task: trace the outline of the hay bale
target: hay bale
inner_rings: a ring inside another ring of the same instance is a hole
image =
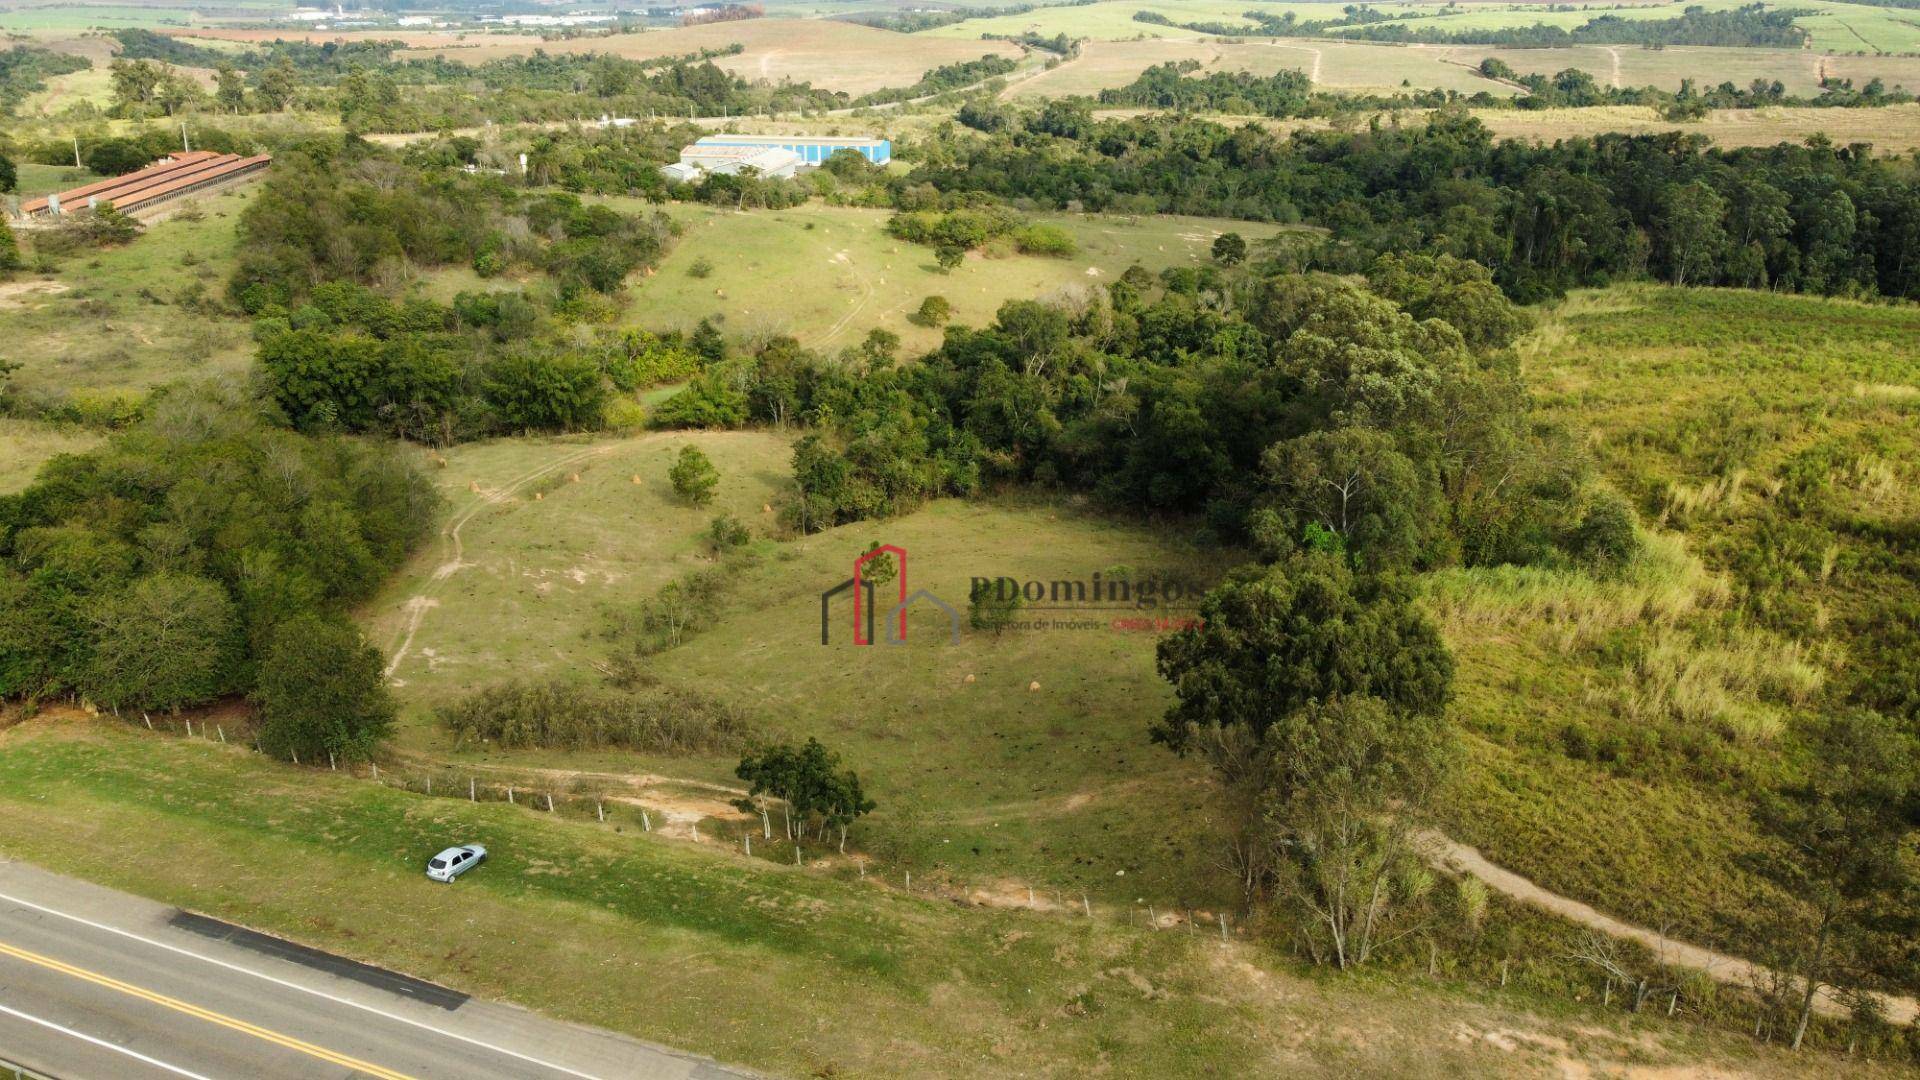
[[[1029,692],[1038,692],[1041,688],[1041,684],[1037,681],[1030,681],[1028,688]]]

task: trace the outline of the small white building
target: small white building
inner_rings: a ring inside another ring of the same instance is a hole
[[[679,163],[719,175],[735,175],[752,168],[762,178],[786,178],[794,176],[803,163],[802,157],[792,151],[779,148],[744,146],[719,146],[700,143],[682,149]]]
[[[669,163],[660,168],[661,173],[669,183],[696,183],[702,174],[702,170],[696,166],[684,163]]]

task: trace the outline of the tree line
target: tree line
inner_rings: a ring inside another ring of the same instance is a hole
[[[1490,266],[1504,291],[1525,303],[1572,288],[1646,275],[1695,284],[1724,284],[1838,295],[1920,297],[1920,262],[1910,257],[1920,239],[1920,182],[1898,161],[1875,157],[1867,146],[1835,147],[1817,135],[1805,144],[1721,150],[1696,135],[1607,135],[1543,145],[1494,140],[1484,125],[1461,111],[1442,110],[1417,127],[1381,127],[1363,132],[1301,131],[1287,135],[1169,115],[1097,121],[1086,103],[1067,100],[1012,117],[997,134],[953,135],[922,151],[922,162],[895,190],[925,184],[955,199],[987,194],[1026,205],[1125,212],[1196,214],[1325,226],[1326,240],[1295,240],[1293,256],[1303,266],[1349,272],[1383,252],[1441,252]]]

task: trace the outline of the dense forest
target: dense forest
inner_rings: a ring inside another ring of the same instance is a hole
[[[1811,144],[1722,151],[1691,135],[1606,135],[1547,146],[1495,141],[1481,123],[1461,112],[1441,111],[1421,126],[1350,133],[1303,131],[1287,136],[1167,115],[1097,121],[1085,103],[1057,101],[996,135],[955,138],[930,151],[907,183],[924,183],[951,195],[985,194],[1036,206],[1195,214],[1324,225],[1332,242],[1304,245],[1301,264],[1348,271],[1385,251],[1440,251],[1493,267],[1501,287],[1522,302],[1646,272],[1675,282],[1758,286],[1830,294],[1920,297],[1920,183],[1902,163],[1812,139]]]
[[[33,700],[72,695],[115,710],[176,710],[236,694],[251,694],[263,705],[262,741],[283,756],[370,752],[392,719],[375,654],[345,616],[348,605],[365,599],[434,525],[438,496],[392,444],[306,437],[286,429],[283,416],[243,392],[199,388],[166,394],[146,420],[99,450],[51,461],[25,492],[0,497],[0,696]]]

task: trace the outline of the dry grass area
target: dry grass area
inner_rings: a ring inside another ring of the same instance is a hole
[[[75,426],[54,424],[28,419],[0,417],[0,494],[8,494],[25,488],[43,463],[59,454],[84,452],[101,442],[100,434]]]
[[[275,29],[244,29],[214,26],[166,30],[172,36],[252,44],[277,41],[301,41],[318,44],[329,42],[401,41],[410,49],[427,49],[468,46],[484,43],[505,48],[517,46],[529,51],[543,42],[540,36],[535,34],[432,31],[303,29],[295,27]]]
[[[471,38],[459,45],[421,48],[405,56],[441,56],[470,63],[529,53],[537,47],[552,53],[607,53],[633,59],[687,54],[741,43],[744,52],[715,61],[722,67],[748,79],[791,80],[855,94],[915,83],[929,69],[990,54],[1018,56],[1021,50],[1009,43],[910,36],[834,20],[762,19],[612,36],[548,42],[501,37]]]
[[[1086,41],[1079,57],[1009,88],[1006,96],[1051,98],[1080,94],[1096,94],[1103,89],[1124,86],[1152,65],[1189,60],[1201,62],[1204,71],[1244,71],[1265,77],[1290,68],[1308,74],[1318,88],[1333,91],[1389,93],[1404,89],[1436,87],[1468,94],[1485,91],[1506,96],[1514,89],[1476,75],[1467,61],[1451,59],[1444,50],[1371,43],[1351,43],[1309,39],[1279,39],[1240,43],[1224,43],[1209,39],[1165,37],[1131,41]]]

